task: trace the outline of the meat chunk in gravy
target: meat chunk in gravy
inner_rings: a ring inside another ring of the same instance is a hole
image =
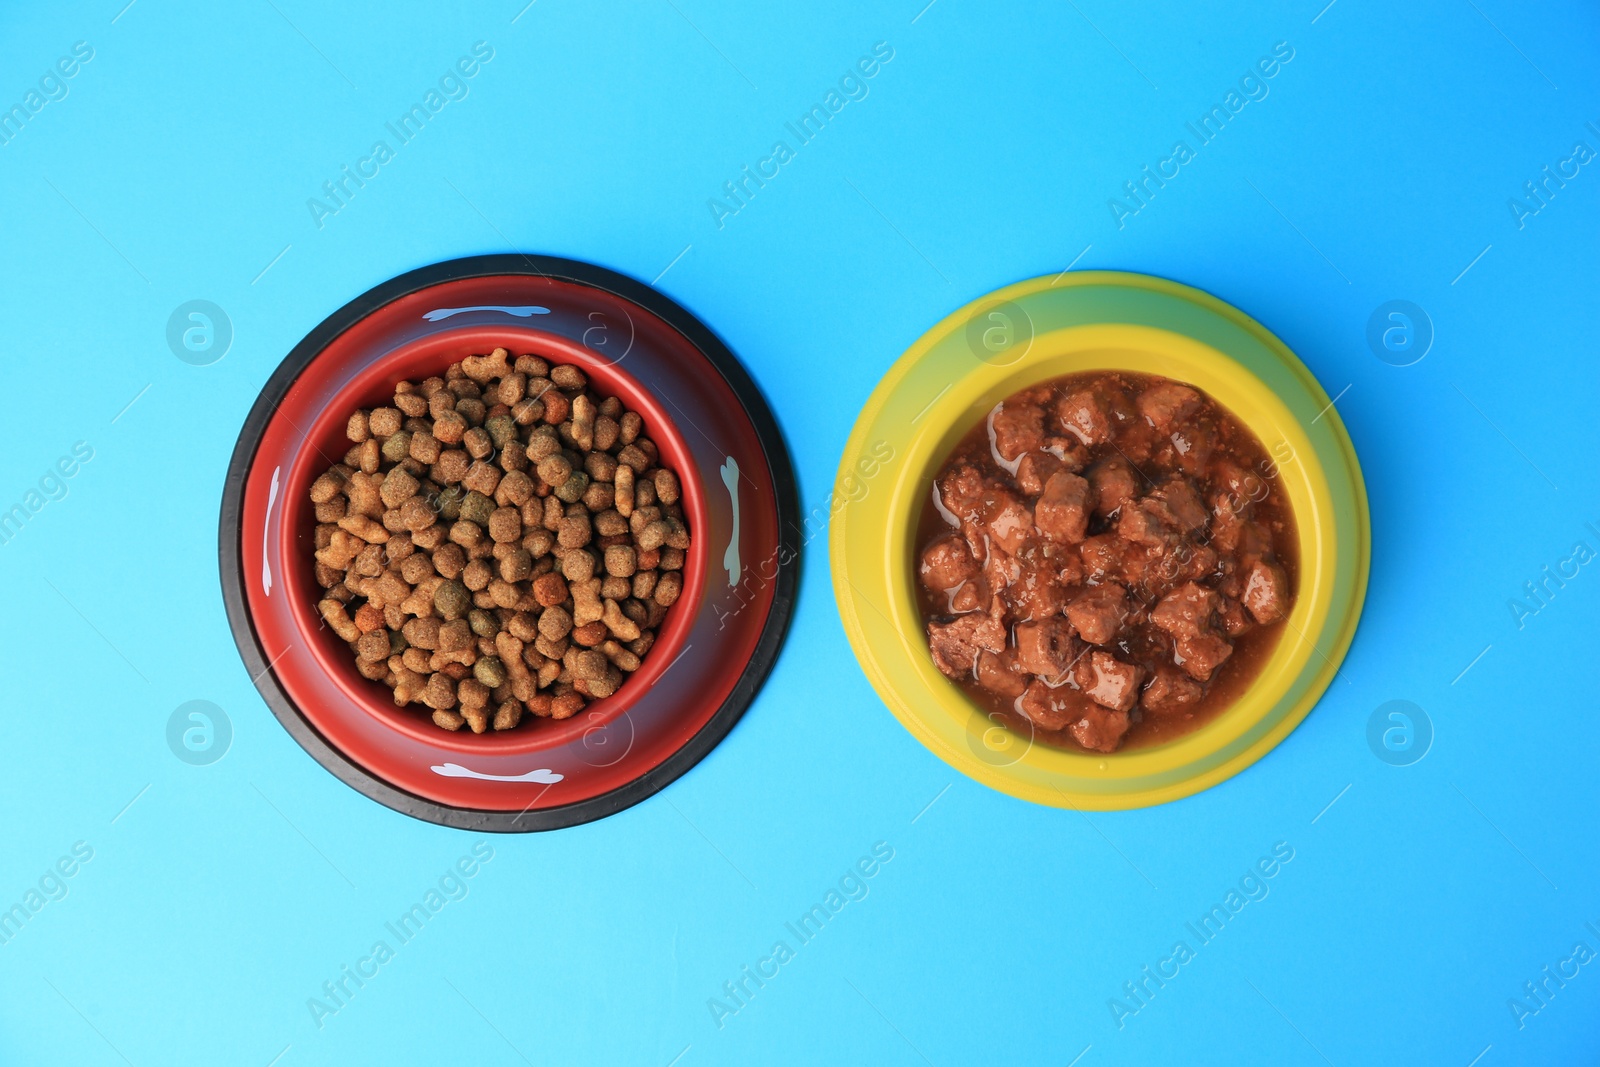
[[[1042,535],[1052,540],[1069,543],[1081,542],[1086,535],[1090,512],[1090,486],[1085,479],[1069,472],[1059,471],[1050,477],[1034,506],[1034,522]]]
[[[1233,416],[1192,385],[1117,372],[1094,372],[1032,386],[1004,400],[963,439],[939,471],[923,522],[917,571],[931,656],[938,669],[1018,728],[1034,729],[1048,743],[1103,752],[1192,729],[1233,700],[1265,661],[1294,602],[1294,519],[1263,447]]]
[[[1006,648],[1006,629],[995,619],[979,611],[961,615],[946,623],[932,622],[927,625],[932,657],[939,670],[951,679],[961,679],[971,675],[975,668],[979,651],[1000,652]]]
[[[1278,620],[1285,613],[1288,594],[1286,575],[1278,564],[1256,560],[1246,573],[1242,597],[1244,605],[1258,623],[1269,624]]]
[[[1119,630],[1127,611],[1126,589],[1112,580],[1102,584],[1089,587],[1066,606],[1066,616],[1078,634],[1088,643],[1098,645],[1109,644]]]
[[[1096,651],[1080,660],[1075,670],[1078,688],[1101,706],[1117,711],[1130,712],[1138,700],[1140,684],[1144,671],[1137,665],[1122,662],[1106,652]]]

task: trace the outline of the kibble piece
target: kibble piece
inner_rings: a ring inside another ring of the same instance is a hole
[[[676,571],[665,572],[655,586],[653,599],[655,603],[665,607],[670,606],[676,602],[682,591],[682,578],[680,573]]]
[[[393,405],[406,416],[412,418],[422,417],[428,412],[427,399],[409,388],[410,383],[401,383],[401,387],[397,387]]]
[[[526,450],[520,442],[510,441],[500,450],[496,461],[504,475],[515,472],[520,473],[528,469],[530,465],[526,455]]]
[[[574,644],[589,648],[598,646],[608,638],[609,632],[603,622],[595,621],[574,628],[570,636]]]
[[[506,669],[502,661],[496,656],[484,656],[478,660],[474,667],[474,676],[477,681],[490,689],[495,689],[504,684],[508,677]]]
[[[510,609],[516,607],[523,599],[523,593],[515,584],[498,579],[493,579],[490,583],[487,590],[492,603],[497,607]]]
[[[500,576],[502,580],[513,583],[522,582],[530,578],[533,572],[534,562],[533,555],[524,549],[519,548],[509,553],[500,560]]]
[[[482,526],[487,526],[496,509],[493,500],[488,496],[478,491],[469,491],[462,500],[459,511],[459,518]]]
[[[592,450],[595,424],[598,414],[596,406],[587,395],[581,394],[573,399],[571,413],[571,437],[575,444],[585,452]]]
[[[631,545],[618,544],[607,547],[604,553],[605,569],[609,575],[626,578],[634,574],[637,567],[637,552]]]
[[[631,517],[635,508],[634,475],[633,468],[619,465],[614,474],[614,509],[625,519]]]
[[[383,442],[381,449],[382,458],[385,462],[393,464],[400,464],[409,458],[411,439],[412,435],[404,429],[386,438]]]
[[[492,495],[499,483],[502,473],[496,466],[478,459],[472,463],[460,482],[466,489],[478,492],[487,496]]]
[[[442,444],[452,445],[461,443],[469,427],[466,418],[454,409],[435,417],[433,433]]]
[[[453,619],[442,624],[439,629],[437,651],[441,653],[451,653],[460,652],[473,646],[473,636],[468,622],[464,619]]]
[[[466,587],[459,581],[450,580],[442,583],[434,593],[433,598],[434,606],[445,619],[450,620],[461,618],[470,607],[471,597]]]
[[[523,704],[517,699],[508,699],[500,703],[495,710],[492,726],[496,731],[513,729],[520,723],[523,713]]]
[[[559,720],[569,718],[574,715],[585,706],[584,697],[574,692],[566,692],[553,697],[550,707],[550,717]]]
[[[665,520],[657,520],[645,525],[638,535],[638,543],[640,548],[644,550],[657,549],[666,543],[672,532],[672,528]]]
[[[470,677],[462,680],[458,683],[457,696],[465,715],[468,708],[482,708],[488,704],[491,696],[490,688],[475,677]]]
[[[552,640],[556,640],[566,637],[573,627],[573,616],[564,608],[558,605],[546,608],[539,616],[538,629],[540,634]]]
[[[561,389],[570,390],[580,390],[585,388],[588,383],[586,375],[577,367],[566,364],[559,364],[551,367],[549,374],[551,381]]]
[[[574,650],[569,651],[564,661],[567,668],[575,677],[587,680],[603,678],[609,665],[603,653],[592,649]]]
[[[412,434],[409,450],[410,457],[420,462],[431,465],[439,461],[443,452],[442,443],[430,432],[419,432]]]
[[[565,548],[581,548],[590,542],[592,534],[591,522],[587,511],[580,508],[569,509],[568,515],[560,521],[557,531],[558,544]]]
[[[571,402],[565,395],[554,389],[549,389],[542,393],[540,397],[545,407],[543,418],[546,423],[552,426],[556,426],[565,421],[570,413]]]
[[[601,408],[602,414],[597,417],[595,424],[593,440],[595,449],[602,453],[608,452],[617,444],[621,430],[615,419],[610,414],[604,413],[606,405],[602,403]]]
[[[573,468],[569,457],[564,453],[557,451],[549,454],[538,461],[535,469],[542,481],[552,487],[564,484],[571,475]]]
[[[512,371],[508,360],[509,354],[505,348],[495,348],[488,356],[467,356],[459,365],[465,376],[476,382],[486,382],[503,377]]]
[[[332,500],[341,493],[346,482],[346,476],[336,467],[321,475],[313,482],[310,492],[310,497],[314,504],[322,504]]]
[[[537,577],[532,584],[532,593],[542,607],[552,607],[566,601],[569,595],[567,581],[561,574],[552,572]]]
[[[625,446],[617,452],[618,462],[632,469],[635,475],[642,473],[650,467],[650,457],[636,442]]]
[[[471,456],[480,460],[489,456],[495,449],[494,443],[488,432],[483,428],[475,426],[463,433],[462,443]]]
[[[631,595],[642,600],[652,597],[660,576],[657,571],[653,570],[639,570],[633,575],[631,585]]]
[[[624,641],[631,640],[640,636],[640,629],[637,623],[624,614],[615,599],[605,599],[601,618],[615,638]]]
[[[389,654],[390,646],[387,630],[378,629],[362,634],[356,645],[356,651],[359,659],[371,662],[378,662],[386,660]]]
[[[584,458],[584,468],[593,482],[607,483],[607,492],[611,491],[609,483],[613,482],[618,466],[616,459],[603,451],[589,451]]]
[[[534,648],[541,655],[553,660],[559,660],[563,657],[570,646],[569,638],[551,638],[541,633],[534,641]],[[558,674],[560,669],[557,664]]]
[[[457,703],[455,683],[449,676],[440,672],[430,675],[422,696],[422,701],[435,710],[446,710],[454,708]]]
[[[621,672],[613,667],[608,667],[607,671],[597,678],[589,679],[578,679],[575,683],[575,687],[585,692],[591,697],[597,699],[603,699],[612,695],[620,685],[622,679]]]
[[[369,418],[369,427],[372,434],[379,437],[387,437],[399,432],[402,425],[402,412],[396,407],[378,407],[371,412]]]
[[[380,488],[380,496],[387,508],[397,508],[415,496],[420,486],[420,481],[404,468],[396,466],[386,474]]]
[[[449,531],[449,540],[465,549],[471,549],[484,538],[484,529],[476,523],[463,519],[452,524]]]
[[[477,592],[486,588],[493,577],[493,570],[489,563],[483,560],[472,560],[465,566],[459,579],[471,592]]]
[[[560,556],[561,572],[568,582],[584,582],[593,576],[597,563],[595,556],[586,549],[565,550]]]
[[[435,480],[445,485],[454,485],[460,483],[467,473],[471,464],[470,458],[466,452],[459,450],[449,450],[441,452],[431,467],[431,473]]]
[[[406,529],[415,532],[433,525],[437,517],[435,511],[423,497],[414,494],[399,505],[399,513],[402,525]]]
[[[340,638],[348,642],[355,641],[361,636],[361,632],[349,615],[344,604],[330,598],[319,602],[319,611],[323,618]]]
[[[520,513],[515,507],[503,507],[494,511],[488,518],[488,531],[492,540],[498,543],[520,541],[522,534],[522,525]]]
[[[670,505],[678,502],[680,494],[679,485],[676,475],[672,471],[662,468],[655,471],[653,481],[658,499],[664,504]]]

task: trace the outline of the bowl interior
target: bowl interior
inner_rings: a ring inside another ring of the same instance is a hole
[[[348,376],[309,426],[297,427],[305,442],[284,480],[283,556],[296,629],[320,667],[348,696],[353,706],[396,731],[437,746],[466,752],[510,754],[564,745],[588,731],[598,731],[624,712],[679,654],[697,611],[708,547],[697,533],[705,529],[705,487],[680,431],[656,397],[615,363],[561,337],[524,327],[478,325],[438,330],[377,355],[328,349],[308,366],[301,379],[313,383]],[[677,473],[692,545],[685,558],[683,595],[672,607],[640,669],[627,677],[613,696],[589,703],[581,715],[562,721],[527,716],[515,729],[474,734],[469,730],[450,732],[433,725],[424,706],[396,707],[387,686],[359,675],[351,651],[322,621],[315,607],[321,593],[314,576],[314,519],[309,498],[310,484],[328,467],[340,460],[351,444],[345,436],[346,421],[356,409],[391,404],[396,383],[439,375],[452,363],[468,355],[485,354],[497,347],[577,366],[589,376],[591,389],[603,396],[615,396],[644,419],[644,434],[658,445],[661,463]]]
[[[1220,353],[1189,351],[1190,359],[1174,358],[1175,337],[1151,338],[1149,345],[1080,345],[1075,339],[1045,336],[1036,339],[1029,359],[959,384],[950,403],[928,414],[929,431],[919,443],[907,468],[910,485],[922,488],[897,500],[894,529],[899,532],[896,607],[903,618],[908,609],[912,620],[909,633],[922,638],[914,562],[918,559],[917,528],[933,479],[959,441],[985,419],[994,406],[1020,390],[1067,375],[1100,371],[1123,371],[1171,378],[1198,387],[1245,424],[1269,453],[1291,457],[1297,453],[1288,438],[1295,434],[1289,414],[1259,379]],[[1309,610],[1301,610],[1306,599],[1297,592],[1295,607],[1250,688],[1195,729],[1168,740],[1106,754],[1063,748],[1051,749],[1067,757],[1093,762],[1127,760],[1159,750],[1204,747],[1213,742],[1197,735],[1233,732],[1229,717],[1267,707],[1277,694],[1273,692],[1305,653],[1297,641],[1283,641],[1293,626],[1308,626]],[[963,690],[938,673],[922,644],[928,684],[941,686],[958,705],[957,718],[989,714]],[[1314,572],[1320,539],[1313,524],[1296,521],[1299,573]],[[1312,506],[1309,482],[1285,473],[1282,484],[1296,518]],[[991,737],[990,743],[1003,750],[1013,743]]]

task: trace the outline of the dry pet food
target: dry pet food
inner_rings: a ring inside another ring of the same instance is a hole
[[[361,676],[388,685],[398,706],[423,705],[443,730],[510,730],[527,714],[562,720],[616,691],[647,656],[670,609],[683,592],[685,555],[690,543],[677,474],[660,464],[657,446],[644,433],[643,419],[615,398],[598,396],[581,369],[499,349],[452,364],[442,377],[398,383],[391,405],[359,410],[348,417],[346,455],[313,482],[316,579],[323,592],[317,609],[328,626],[350,646]]]
[[[1296,543],[1292,517],[1274,462],[1240,420],[1193,387],[1160,377],[1097,371],[1046,382],[1008,397],[960,442],[935,479],[919,533],[918,575],[930,652],[936,666],[998,716],[1050,742],[1108,753],[1128,743],[1153,743],[1193,730],[1228,704],[1254,679],[1276,644],[1294,599]]]

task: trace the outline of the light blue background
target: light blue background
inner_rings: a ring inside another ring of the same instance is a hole
[[[95,855],[0,953],[0,1062],[22,1064],[680,1063],[1483,1064],[1591,1062],[1600,1048],[1600,963],[1585,967],[1520,1029],[1506,1002],[1600,926],[1593,662],[1600,564],[1590,563],[1519,629],[1507,603],[1582,540],[1600,550],[1594,435],[1600,165],[1590,164],[1520,229],[1506,202],[1580,140],[1600,150],[1593,7],[1498,0],[1235,4],[901,2],[755,5],[703,0],[390,5],[106,1],[14,7],[0,19],[0,103],[10,106],[80,39],[95,56],[0,152],[6,424],[0,508],[19,501],[77,440],[95,455],[0,553],[8,605],[0,636],[5,695],[0,907],[10,906],[80,839]],[[794,454],[806,511],[824,505],[853,416],[890,361],[942,315],[997,286],[1067,267],[1145,270],[1210,290],[1275,330],[1339,399],[1372,496],[1373,570],[1362,626],[1336,684],[1297,732],[1249,771],[1197,797],[1150,810],[1088,816],[1022,804],[961,778],[911,739],[871,692],[848,649],[832,602],[825,535],[809,543],[794,626],[768,686],[724,744],[666,792],[605,821],[552,834],[481,838],[409,820],[350,791],[295,746],[260,700],[228,634],[216,575],[216,519],[226,461],[257,390],[294,343],[330,312],[388,276],[442,259],[513,249],[584,258],[658,284],[727,339],[771,399]],[[1269,87],[1121,230],[1106,204],[1280,40],[1296,51]],[[880,40],[895,54],[855,101],[720,230],[706,204]],[[495,58],[321,230],[305,204],[481,39]],[[494,860],[320,1030],[305,1004],[481,839]],[[895,858],[721,1030],[706,1005],[845,872],[881,840]],[[1295,859],[1120,1031],[1107,1005],[1279,841]],[[1368,314],[1395,297],[1427,309],[1437,340],[1415,367],[1382,363],[1364,341]],[[226,308],[235,339],[220,363],[190,367],[166,347],[168,314],[195,297]],[[1421,705],[1437,735],[1420,763],[1392,768],[1368,749],[1368,716],[1394,698]],[[194,698],[225,708],[235,735],[221,762],[190,767],[166,747],[167,716]]]

